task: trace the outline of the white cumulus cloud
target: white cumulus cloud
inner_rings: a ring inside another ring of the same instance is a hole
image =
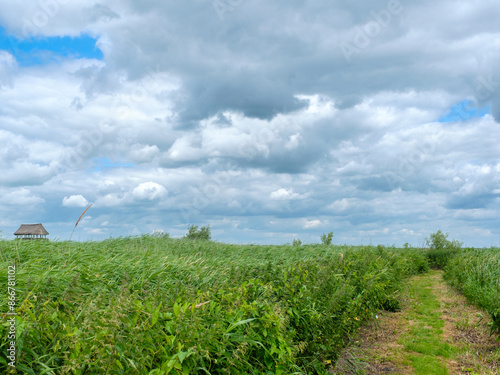
[[[133,189],[132,193],[133,197],[137,200],[152,200],[161,198],[167,194],[167,191],[164,186],[150,181],[142,183]]]
[[[71,196],[63,198],[62,205],[66,207],[85,207],[89,205],[89,203],[86,198],[85,198],[81,195],[71,195]]]
[[[275,191],[270,194],[270,198],[274,200],[290,200],[303,199],[307,198],[310,194],[300,194],[293,192],[293,189],[287,189],[281,188],[276,191]]]
[[[318,227],[323,223],[319,220],[306,220],[305,224],[303,225],[303,229],[310,229]]]

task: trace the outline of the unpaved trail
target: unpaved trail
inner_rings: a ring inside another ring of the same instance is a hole
[[[373,324],[360,330],[359,336],[353,344],[345,350],[332,373],[339,374],[380,374],[453,375],[457,374],[482,375],[500,375],[500,340],[490,337],[488,327],[484,325],[488,322],[486,314],[472,305],[461,295],[450,288],[442,279],[442,271],[433,271],[410,279],[403,307],[398,313],[384,312],[380,314]]]

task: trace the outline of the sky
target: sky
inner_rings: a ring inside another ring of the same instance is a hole
[[[214,240],[231,243],[282,244],[298,239],[305,243],[318,243],[322,233],[334,232],[333,243],[423,246],[426,237],[440,229],[466,246],[487,247],[500,245],[500,30],[498,1],[414,0],[302,0],[193,0],[189,1],[117,0],[44,0],[16,2],[0,0],[0,236],[10,239],[21,224],[43,223],[53,240],[67,240],[82,210],[93,204],[75,230],[73,239],[85,241],[163,231],[176,238],[183,236],[190,225],[210,225]]]

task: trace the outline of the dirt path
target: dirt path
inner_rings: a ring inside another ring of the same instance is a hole
[[[383,312],[371,327],[363,328],[354,344],[344,351],[334,373],[339,374],[405,374],[428,375],[438,374],[446,375],[464,374],[475,375],[500,375],[500,342],[490,337],[486,326],[487,315],[468,303],[464,297],[454,291],[444,282],[440,271],[432,271],[410,280],[403,309],[397,313]]]

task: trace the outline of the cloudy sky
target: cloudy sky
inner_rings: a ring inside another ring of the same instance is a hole
[[[185,234],[189,224],[211,225],[213,238],[228,243],[287,243],[298,237],[304,242],[319,242],[320,234],[334,231],[334,243],[420,245],[429,234],[440,229],[470,246],[500,245],[500,39],[498,1],[417,0],[306,0],[302,1],[222,0],[161,1],[145,0],[47,0],[19,2],[0,0],[0,234],[8,239],[21,223],[43,223],[53,239],[67,240],[82,209],[94,203],[74,234],[74,239],[92,240],[164,230],[175,237]]]

